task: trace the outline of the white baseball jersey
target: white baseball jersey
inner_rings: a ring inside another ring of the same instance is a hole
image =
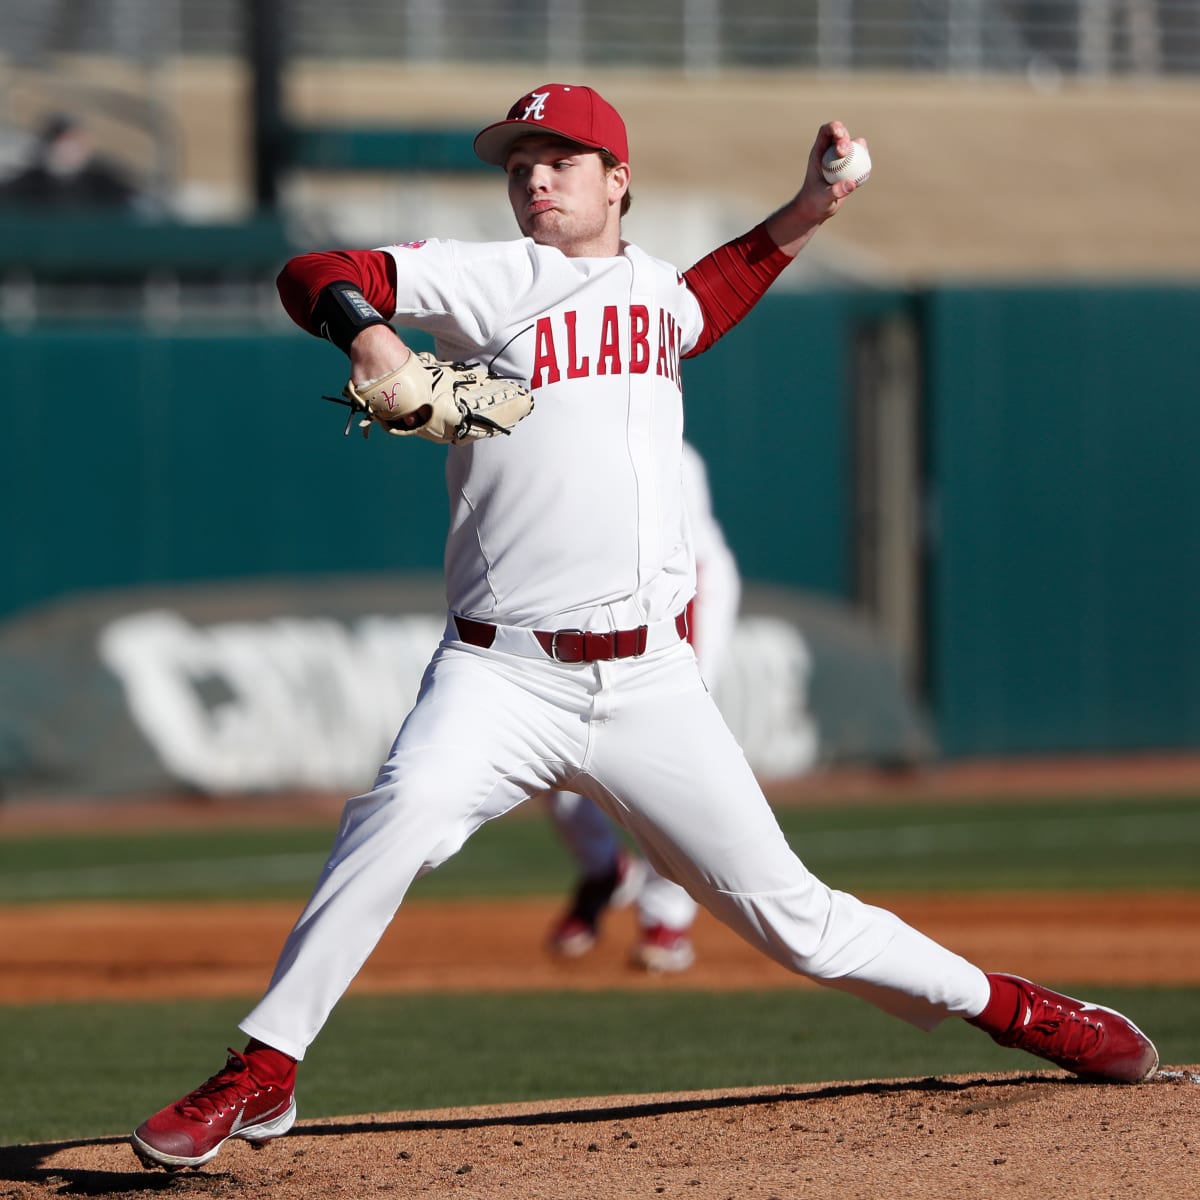
[[[681,492],[681,354],[695,344],[704,323],[698,304],[673,267],[627,244],[617,257],[575,259],[527,240],[483,244],[431,241],[387,248],[397,261],[396,322],[433,333],[439,358],[484,362],[499,374],[529,381],[535,398],[535,411],[507,437],[456,444],[446,456],[451,519],[445,564],[448,603],[452,612],[500,624],[604,630],[659,620],[681,612],[694,592],[694,565],[685,532]]]

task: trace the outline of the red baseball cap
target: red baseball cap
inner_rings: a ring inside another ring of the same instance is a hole
[[[617,110],[588,86],[550,83],[533,90],[520,98],[510,109],[505,120],[490,125],[481,131],[474,140],[474,151],[482,161],[504,167],[510,147],[520,137],[539,133],[556,135],[594,149],[606,149],[622,162],[628,162],[628,143],[625,125]]]

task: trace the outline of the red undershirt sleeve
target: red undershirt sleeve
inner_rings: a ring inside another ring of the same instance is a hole
[[[775,245],[763,222],[750,231],[713,251],[683,273],[683,279],[698,300],[704,317],[704,329],[697,343],[684,357],[690,358],[704,352],[745,317],[792,259]]]
[[[332,282],[345,281],[355,284],[370,303],[383,315],[390,318],[395,313],[396,297],[396,275],[395,262],[391,255],[379,250],[343,250],[310,253],[290,259],[277,278],[277,287],[284,309],[296,324],[315,336],[320,336],[313,318],[313,311],[321,290]]]

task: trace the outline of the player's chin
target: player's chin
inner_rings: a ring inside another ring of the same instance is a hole
[[[529,221],[524,228],[525,235],[540,245],[562,248],[569,244],[571,240],[567,232],[558,221],[544,219],[545,214],[539,214],[537,219]]]
[[[532,213],[526,211],[519,219],[519,225],[525,235],[538,240],[540,234],[549,234],[556,226],[556,222],[548,218],[552,215],[550,210]]]

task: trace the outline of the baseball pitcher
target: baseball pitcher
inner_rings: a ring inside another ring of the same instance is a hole
[[[553,83],[531,90],[475,138],[475,152],[501,172],[520,236],[503,242],[408,241],[376,250],[310,253],[288,262],[278,281],[284,307],[299,325],[347,354],[349,416],[394,436],[398,478],[413,434],[443,443],[450,518],[445,554],[447,620],[416,700],[370,790],[349,800],[327,862],[281,953],[266,993],[240,1025],[249,1040],[210,1080],[139,1125],[132,1146],[145,1163],[174,1169],[207,1163],[231,1136],[261,1143],[286,1132],[294,1122],[296,1066],[392,919],[411,883],[453,855],[482,824],[551,789],[578,791],[631,833],[655,869],[778,964],[928,1030],[950,1016],[1089,1079],[1133,1082],[1150,1077],[1159,1061],[1152,1043],[1126,1018],[1013,976],[987,973],[884,911],[824,884],[797,858],[701,678],[685,620],[697,579],[682,497],[683,359],[700,355],[749,313],[761,295],[860,185],[851,177],[828,183],[820,167],[827,150],[850,156],[850,131],[838,120],[819,127],[797,193],[764,221],[681,272],[622,238],[632,170],[625,124],[613,106],[588,86]],[[729,416],[767,438],[792,437],[802,415],[791,395],[782,421],[777,397],[729,396]],[[421,518],[419,501],[395,496],[359,496],[385,536],[403,537],[404,523]],[[412,354],[401,333],[411,327],[434,335],[435,354]]]

